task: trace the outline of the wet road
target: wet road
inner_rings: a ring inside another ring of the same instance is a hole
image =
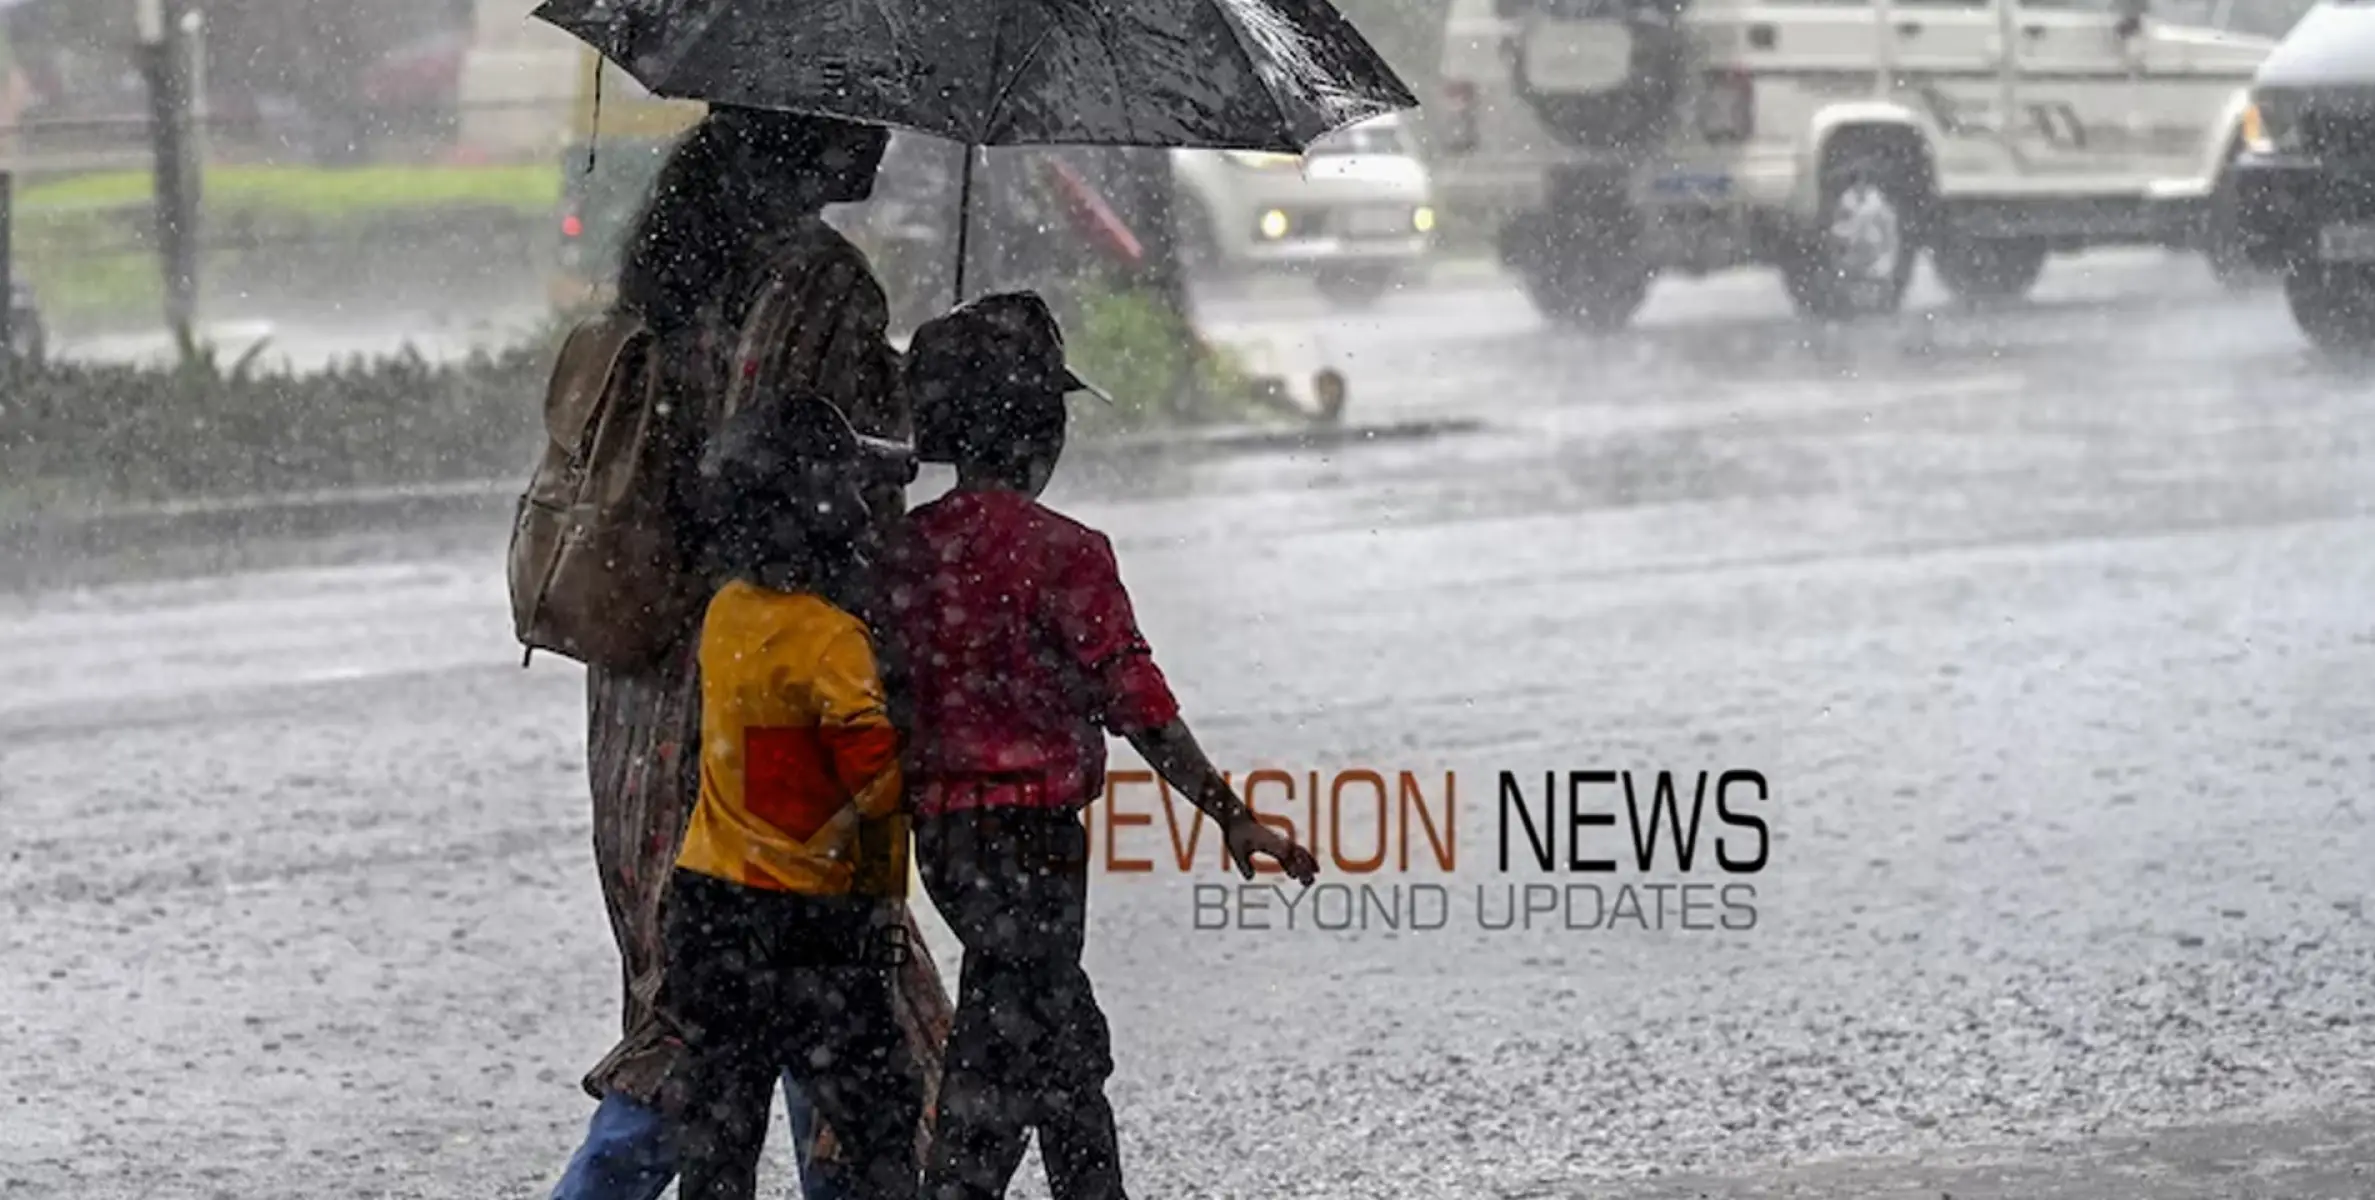
[[[1449,927],[1434,931],[1198,930],[1197,874],[1116,875],[1099,881],[1090,958],[1121,1046],[1114,1090],[1140,1194],[1423,1198],[1633,1196],[2341,1197],[2374,1194],[2375,963],[2366,785],[2375,772],[2375,378],[2306,357],[2273,297],[2226,298],[2191,263],[2141,256],[2057,266],[2035,305],[1997,313],[1918,312],[1882,326],[1807,331],[1758,277],[1667,290],[1631,337],[1602,341],[1543,329],[1498,285],[1450,283],[1345,321],[1290,293],[1216,304],[1218,323],[1272,339],[1277,356],[1352,365],[1356,416],[1471,415],[1486,431],[1434,441],[1086,473],[1061,500],[1114,534],[1145,623],[1207,743],[1228,766],[1459,772],[1457,870],[1368,880],[1446,888]],[[587,851],[579,677],[562,664],[519,672],[501,598],[499,529],[476,525],[249,550],[250,573],[0,600],[0,963],[0,1196],[540,1196],[589,1111],[574,1079],[604,1046],[617,983]],[[1770,865],[1742,881],[1754,886],[1755,929],[1487,929],[1506,887],[1583,879],[1499,869],[1495,772],[1757,769],[1770,781]],[[1124,858],[1168,857],[1159,815],[1119,837]]]

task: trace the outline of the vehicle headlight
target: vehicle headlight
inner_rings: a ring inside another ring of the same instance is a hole
[[[1437,221],[1436,211],[1431,206],[1420,206],[1412,213],[1412,226],[1415,231],[1421,234],[1431,233],[1435,229]]]
[[[2265,122],[2260,105],[2255,102],[2246,107],[2243,113],[2240,131],[2240,139],[2244,148],[2254,153],[2266,154],[2274,152],[2274,144],[2267,134]]]
[[[1264,238],[1275,241],[1285,238],[1292,229],[1292,221],[1284,210],[1273,209],[1262,213],[1258,223],[1258,230]]]
[[[2255,95],[2244,111],[2239,130],[2239,139],[2244,148],[2253,153],[2269,155],[2299,149],[2299,122],[2289,103],[2281,95],[2262,93]]]

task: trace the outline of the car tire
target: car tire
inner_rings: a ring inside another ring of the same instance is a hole
[[[2251,263],[2242,244],[2240,232],[2230,224],[2222,230],[2214,225],[2210,241],[2203,249],[2204,259],[2218,285],[2231,294],[2242,294],[2257,290],[2268,281],[2267,274]]]
[[[1620,192],[1602,188],[1574,188],[1558,193],[1551,209],[1520,215],[1501,230],[1498,253],[1505,269],[1514,275],[1539,314],[1553,323],[1608,334],[1626,328],[1645,300],[1656,271],[1640,254],[1641,218]]]
[[[1400,282],[1399,273],[1390,269],[1367,268],[1321,270],[1314,278],[1314,284],[1322,296],[1335,305],[1347,308],[1367,308],[1375,305]]]
[[[2268,274],[2251,263],[2234,166],[2236,154],[2231,150],[2225,167],[2217,181],[2201,236],[2201,250],[2214,279],[2228,292],[2238,294],[2254,290],[2268,281]]]
[[[1901,308],[1920,250],[1920,226],[1928,198],[1905,154],[1851,148],[1833,155],[1823,171],[1816,225],[1783,264],[1785,284],[1794,304],[1803,315],[1823,319],[1845,319],[1891,315]]]
[[[1941,281],[1958,299],[1968,303],[2004,302],[2024,297],[2038,281],[2048,257],[2048,247],[2042,242],[2013,239],[1948,238],[1932,249],[1932,261]]]
[[[1647,297],[1654,274],[1643,265],[1587,261],[1540,265],[1519,275],[1521,284],[1539,313],[1553,322],[1601,333],[1615,333],[1627,328]]]
[[[2286,297],[2296,324],[2312,345],[2325,353],[2358,357],[2375,351],[2375,267],[2313,265],[2291,272],[2285,278]]]

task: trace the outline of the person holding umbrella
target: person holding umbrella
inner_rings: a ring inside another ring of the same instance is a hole
[[[587,42],[657,96],[918,131],[965,145],[954,293],[962,302],[975,147],[1060,144],[1227,149],[1296,153],[1345,126],[1417,105],[1416,97],[1352,25],[1324,0],[1138,0],[1122,5],[1013,0],[750,0],[726,6],[710,0],[546,0],[533,15]],[[653,680],[595,685],[596,737],[612,743],[594,757],[623,782],[690,769],[689,756],[659,751],[688,744],[690,666]],[[647,256],[669,295],[700,294],[723,283],[713,255],[671,266],[663,253]],[[819,325],[778,324],[761,343],[816,350]],[[869,176],[881,150],[843,162],[836,179]],[[746,217],[730,200],[717,210],[727,230],[745,226]],[[630,1034],[620,1066],[642,1058],[651,1043]],[[624,890],[630,898],[656,895],[656,881],[645,875]],[[912,983],[899,997],[919,1015],[930,1015]],[[807,143],[797,160],[813,166],[827,159]],[[616,856],[648,866],[650,846]],[[630,911],[623,930],[656,928]],[[806,206],[855,196],[821,196],[803,192]],[[884,432],[849,411],[861,432]],[[650,795],[651,784],[628,782],[629,789]]]
[[[863,256],[821,219],[825,204],[866,198],[882,153],[884,134],[872,126],[720,107],[674,147],[628,240],[617,300],[655,333],[665,396],[694,410],[702,437],[756,401],[787,393],[820,398],[869,436],[903,440],[909,419],[886,334],[887,304]],[[657,1200],[679,1167],[660,1108],[661,1090],[683,1053],[660,995],[668,960],[661,919],[663,900],[699,790],[699,673],[691,638],[646,670],[588,669],[589,762],[596,861],[624,972],[623,1037],[584,1080],[599,1106],[553,1200]],[[898,988],[899,1015],[914,1060],[935,1064],[948,1019],[948,997],[918,936]],[[887,532],[903,514],[905,473],[893,471],[873,481],[864,498]],[[688,548],[703,541],[690,479],[680,479],[673,505]],[[789,1113],[803,1150],[813,1145],[806,1095],[787,1080]],[[811,1200],[837,1200],[817,1172],[804,1169]]]

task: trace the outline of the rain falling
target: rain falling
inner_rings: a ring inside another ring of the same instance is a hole
[[[1907,1200],[2212,1200],[2375,1196],[2375,832],[2359,795],[2375,763],[2375,2],[2340,0],[0,0],[0,1197],[1115,1200],[1122,1196]]]

